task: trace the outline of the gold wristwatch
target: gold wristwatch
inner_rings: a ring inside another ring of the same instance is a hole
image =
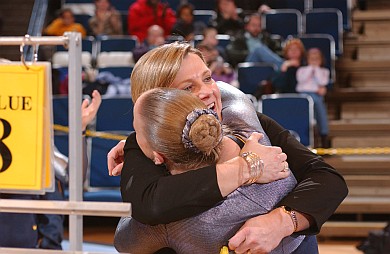
[[[288,214],[289,214],[290,217],[293,223],[294,227],[294,232],[296,232],[298,228],[298,222],[297,218],[296,213],[293,209],[287,206],[281,206],[281,207],[283,211],[284,212]]]

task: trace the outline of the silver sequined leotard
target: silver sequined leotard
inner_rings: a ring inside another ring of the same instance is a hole
[[[164,247],[169,247],[181,254],[203,253],[208,254],[219,253],[220,249],[238,230],[248,219],[271,211],[277,203],[295,187],[296,181],[292,173],[288,178],[265,184],[253,184],[249,186],[244,186],[231,193],[223,202],[201,214],[190,218],[167,224],[152,226],[143,224],[129,217],[122,218],[117,227],[114,244],[118,251],[138,254],[147,253],[153,253]],[[242,135],[247,136],[254,131],[263,133],[265,137],[261,142],[265,145],[271,145],[261,126],[251,102],[240,92],[224,83],[218,83],[221,90],[223,105],[223,119],[224,123],[234,122],[241,128],[238,132]],[[303,235],[286,237],[272,253],[290,253],[295,250],[304,239]]]

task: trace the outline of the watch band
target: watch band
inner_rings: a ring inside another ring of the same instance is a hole
[[[245,142],[242,138],[237,135],[232,134],[234,135],[232,135],[228,134],[230,135],[225,135],[229,138],[235,142],[240,148],[241,150],[244,147],[245,143]]]
[[[294,226],[294,232],[296,232],[298,228],[298,222],[297,218],[296,213],[293,209],[287,206],[281,206],[281,207],[283,211],[284,212],[288,214],[289,214]]]

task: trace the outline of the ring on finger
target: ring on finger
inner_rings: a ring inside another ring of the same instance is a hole
[[[284,170],[283,168],[282,172],[285,172],[289,170],[288,164],[285,160],[284,162]]]

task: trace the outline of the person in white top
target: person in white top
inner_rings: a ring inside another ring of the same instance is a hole
[[[321,145],[326,148],[329,147],[328,140],[328,124],[327,111],[326,106],[324,100],[327,90],[326,86],[328,85],[330,78],[330,71],[324,67],[324,57],[320,49],[316,48],[312,48],[307,51],[307,66],[303,66],[298,69],[296,74],[297,82],[296,91],[299,93],[304,93],[309,95],[313,98],[314,104],[315,117],[317,122],[318,127],[321,138]]]

